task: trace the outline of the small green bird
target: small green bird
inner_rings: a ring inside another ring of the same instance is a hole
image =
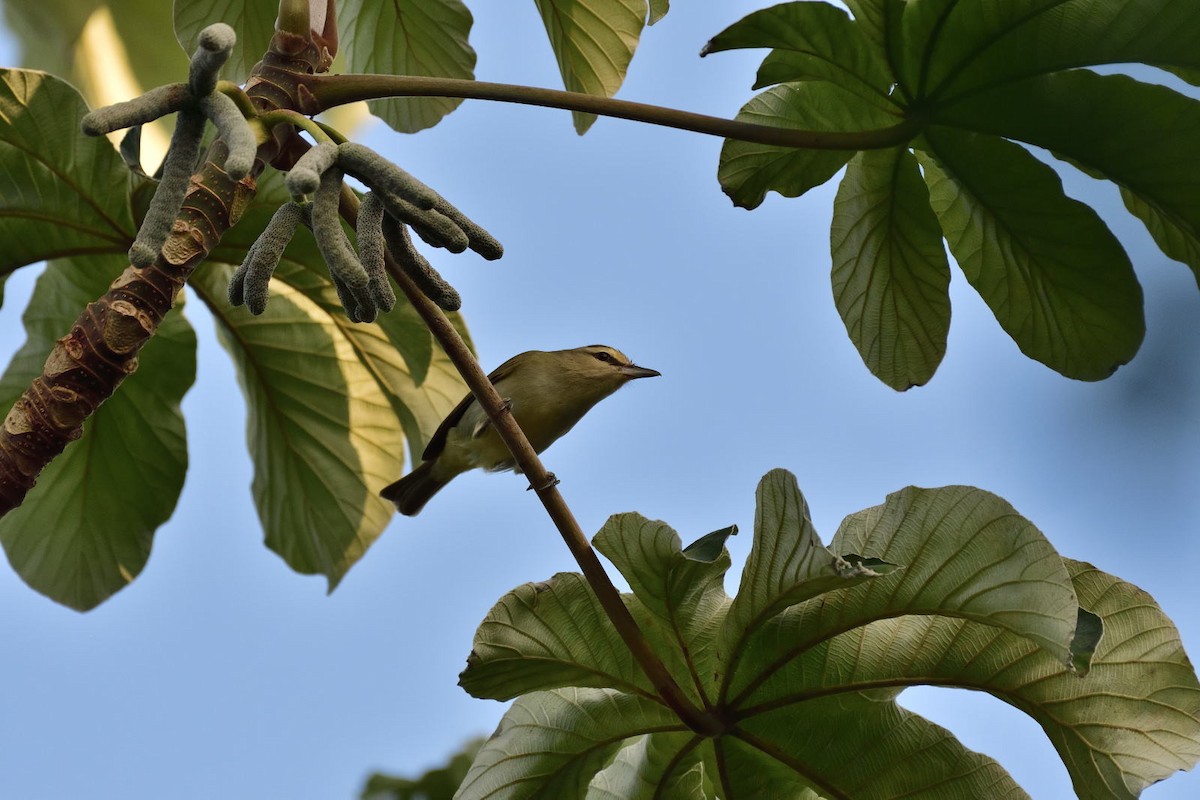
[[[536,452],[541,453],[576,424],[593,406],[633,379],[658,376],[662,373],[635,365],[620,351],[603,344],[565,350],[524,352],[508,360],[488,376],[502,398],[509,403],[514,416]],[[382,489],[381,496],[394,502],[401,514],[415,516],[433,496],[456,476],[477,467],[494,472],[516,468],[510,453],[473,395],[468,394],[449,414],[434,433],[423,454],[421,464],[404,477]]]

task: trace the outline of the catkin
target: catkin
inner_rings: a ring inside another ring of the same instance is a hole
[[[199,34],[197,48],[191,59],[189,71],[189,84],[193,97],[202,98],[214,92],[219,76],[220,70],[226,62],[236,42],[236,34],[232,27],[224,23],[216,23],[203,29]]]
[[[387,192],[403,199],[421,209],[432,209],[440,198],[437,192],[378,153],[363,145],[351,142],[338,145],[337,157],[339,168],[370,186],[374,190]]]
[[[404,225],[389,215],[384,215],[382,229],[388,248],[401,267],[423,293],[442,309],[448,311],[458,311],[461,307],[461,298],[458,293],[415,248]]]
[[[179,111],[192,101],[187,83],[173,83],[151,89],[137,98],[96,109],[86,114],[81,122],[82,133],[89,136],[105,135],[114,131],[148,123],[167,115]]]
[[[449,219],[467,236],[469,248],[487,260],[497,260],[503,256],[503,245],[483,228],[469,218],[454,206],[439,196],[439,202],[434,206],[435,210]]]
[[[236,306],[245,303],[252,314],[259,315],[265,310],[269,293],[269,281],[295,231],[303,215],[301,206],[289,201],[278,208],[258,238],[247,252],[245,259],[231,278],[228,290],[231,304]]]
[[[314,198],[312,213],[312,229],[322,255],[329,269],[335,285],[339,284],[339,294],[349,316],[355,321],[372,321],[376,314],[376,308],[368,288],[369,280],[366,272],[356,256],[342,227],[339,211],[339,204],[343,174],[340,169],[334,167],[324,172]],[[352,296],[352,303],[346,303],[346,293]]]
[[[331,142],[323,142],[313,146],[299,157],[287,174],[285,184],[292,197],[298,200],[307,195],[315,193],[320,185],[321,175],[331,168],[338,159],[338,146]]]
[[[253,132],[237,105],[231,98],[220,92],[215,91],[200,99],[200,107],[206,117],[213,122],[219,134],[225,141],[228,151],[224,167],[227,174],[234,180],[240,180],[251,172],[257,152],[257,143]]]
[[[373,192],[369,192],[362,198],[357,221],[356,235],[360,259],[369,281],[368,288],[377,307],[384,313],[391,311],[395,304],[396,298],[388,277],[385,264],[385,243],[382,230],[382,224],[385,211],[381,201]]]
[[[136,238],[129,251],[130,264],[136,267],[146,267],[155,262],[181,208],[197,160],[206,117],[197,111],[185,110],[178,113],[170,147],[163,163],[162,176]]]

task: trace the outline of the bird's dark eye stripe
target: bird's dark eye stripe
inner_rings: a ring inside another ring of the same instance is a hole
[[[602,352],[593,353],[593,356],[599,360],[608,363],[612,363],[614,360],[613,356],[607,352],[601,351]]]

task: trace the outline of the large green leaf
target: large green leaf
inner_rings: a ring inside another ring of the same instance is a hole
[[[186,436],[179,403],[195,378],[195,334],[178,308],[170,312],[139,356],[140,366],[86,422],[83,434],[43,471],[22,505],[0,519],[0,537],[11,565],[32,588],[79,611],[94,607],[133,580],[147,562],[155,529],[169,518],[177,502],[187,468]],[[52,261],[38,281],[24,319],[28,338],[0,380],[0,407],[7,409],[41,371],[49,350],[89,302],[100,296],[128,264],[123,256]]]
[[[222,77],[237,83],[244,83],[252,69],[267,51],[274,31],[278,2],[259,0],[174,0],[174,37],[189,57],[195,50],[198,35],[206,27],[220,21],[232,26],[237,35],[237,43],[221,73]]]
[[[845,4],[879,61],[891,65],[893,60],[892,56],[888,51],[888,31],[889,20],[897,19],[903,11],[905,0],[845,0]]]
[[[471,79],[476,59],[475,53],[467,41],[473,19],[470,12],[459,0],[348,0],[338,7],[341,45],[351,71]],[[459,98],[396,98],[369,102],[370,111],[382,118],[395,130],[411,133],[433,126],[462,102]]]
[[[289,245],[275,274],[275,281],[294,288],[322,309],[353,349],[354,353],[382,390],[402,424],[411,452],[420,453],[444,417],[467,393],[466,386],[443,351],[433,346],[431,335],[415,310],[401,295],[393,312],[381,315],[371,324],[354,324],[346,317],[313,237],[306,229],[300,229]],[[260,183],[261,191],[237,225],[227,233],[213,253],[214,260],[239,264],[278,203],[287,195],[278,173],[268,173]],[[451,318],[465,339],[467,334],[460,315],[454,314]]]
[[[243,308],[231,308],[224,296],[232,268],[210,261],[195,272],[191,283],[216,317],[218,337],[234,359],[248,406],[248,443],[255,470],[252,490],[268,545],[298,572],[325,574],[331,590],[385,527],[393,512],[391,504],[378,496],[380,488],[399,477],[403,463],[404,431],[386,395],[329,312],[292,287],[275,281],[269,305],[263,315],[254,317]]]
[[[1103,64],[1142,63],[1195,72],[1200,66],[1200,52],[1194,44],[1200,39],[1200,19],[1191,0],[970,0],[953,4],[940,25],[937,44],[929,61],[929,93],[944,101],[988,89],[1008,81],[1083,66]]]
[[[1078,605],[1060,558],[1042,534],[998,497],[971,487],[909,488],[889,496],[885,504],[848,516],[829,547],[838,552],[854,551],[908,566],[893,576],[798,606],[768,621],[760,633],[748,641],[741,659],[746,665],[731,677],[729,695],[736,705],[767,709],[821,695],[822,677],[810,678],[807,670],[831,668],[807,657],[812,648],[833,635],[881,620],[906,615],[937,615],[969,619],[977,624],[1008,630],[1048,652],[1049,658],[1066,667],[1069,646],[1076,623]],[[881,658],[887,649],[874,651]]]
[[[928,189],[921,177],[916,159],[904,148],[860,152],[849,163],[835,200],[831,234],[833,295],[849,335],[870,371],[886,384],[901,391],[929,381],[944,355],[950,322],[949,271],[940,225],[930,206]]]
[[[563,689],[529,694],[516,701],[503,718],[497,730],[481,750],[455,798],[459,800],[535,798],[581,798],[587,796],[587,788],[597,771],[606,765],[625,739],[648,733],[686,730],[666,707],[640,697],[603,689]]]
[[[595,547],[618,568],[634,592],[625,599],[635,611],[645,609],[648,616],[644,624],[653,627],[656,637],[671,644],[662,650],[664,660],[693,700],[706,707],[714,701],[718,690],[714,677],[719,673],[717,637],[730,601],[724,589],[724,576],[730,565],[729,555],[724,545],[727,538],[736,532],[736,526],[716,531],[682,549],[679,536],[665,523],[649,520],[636,513],[612,515],[593,539]]]
[[[824,796],[870,800],[890,798],[919,798],[931,800],[959,800],[963,798],[1028,798],[1002,767],[990,758],[967,749],[947,730],[891,702],[855,693],[813,698],[802,706],[764,711],[742,721],[732,735],[717,739],[717,749],[724,752],[733,786],[741,792],[722,797],[789,797],[781,791],[803,779]]]
[[[1184,225],[1176,218],[1164,212],[1141,196],[1123,187],[1121,188],[1121,196],[1128,210],[1143,221],[1147,229],[1164,254],[1191,267],[1196,279],[1198,287],[1200,287],[1200,238],[1190,225]]]
[[[460,685],[474,697],[507,700],[529,691],[565,686],[613,688],[651,698],[654,691],[605,615],[596,596],[579,573],[561,573],[544,582],[526,584],[508,593],[493,607],[479,627],[467,665],[460,678]]]
[[[918,153],[929,184],[932,205],[939,218],[951,250],[967,278],[1024,353],[1068,377],[1084,380],[1102,380],[1135,355],[1145,333],[1141,289],[1120,243],[1091,208],[1064,195],[1058,175],[1019,146],[993,137],[936,127],[927,132],[926,152]]]
[[[763,708],[779,708],[818,697],[829,690],[925,684],[985,690],[1032,716],[1044,729],[1070,771],[1079,798],[1134,798],[1145,787],[1193,764],[1200,756],[1200,687],[1171,622],[1143,591],[1083,564],[1064,561],[1082,605],[1102,617],[1105,630],[1086,678],[1081,678],[1032,641],[996,627],[944,616],[909,616],[879,620],[818,643],[780,671],[759,698]],[[811,619],[793,618],[787,630],[800,630],[815,620],[816,608]]]
[[[965,749],[950,732],[896,705],[895,698],[908,685],[928,683],[989,691],[1025,711],[1045,727],[1086,798],[1119,798],[1200,759],[1200,688],[1174,629],[1145,593],[1059,556],[1037,529],[998,497],[971,487],[902,490],[881,505],[846,517],[829,549],[820,546],[791,475],[775,470],[760,483],[754,541],[737,598],[730,605],[720,584],[728,562],[722,530],[685,549],[668,526],[629,513],[612,517],[594,542],[624,573],[633,593],[623,597],[649,642],[673,674],[702,688],[689,694],[721,723],[722,733],[707,739],[685,729],[640,685],[630,688],[625,654],[581,576],[561,576],[511,592],[481,625],[463,684],[518,683],[526,690],[556,688],[520,697],[478,759],[459,797],[708,798],[1023,798],[1027,796],[992,759]],[[834,551],[865,553],[845,559],[857,564],[905,563],[898,573],[834,590],[825,568]],[[735,635],[716,658],[703,656],[720,625]],[[563,687],[572,672],[583,688]]]
[[[881,574],[844,559],[822,545],[811,522],[807,504],[796,483],[795,477],[784,470],[776,469],[764,476],[758,485],[753,544],[742,573],[738,592],[722,622],[717,644],[717,656],[726,674],[722,694],[728,689],[729,679],[735,672],[746,642],[769,619],[790,606],[835,590],[844,590]]]
[[[850,19],[846,12],[824,3],[796,2],[782,4],[751,13],[717,35],[701,50],[701,55],[739,48],[775,48],[763,63],[755,88],[781,82],[807,80],[824,80],[836,83],[850,91],[886,99],[892,81],[886,66],[869,46],[861,28]]]
[[[240,262],[277,205],[288,197],[279,173],[268,172],[259,180],[259,192],[236,226],[229,230],[190,283],[216,315],[219,333],[237,361],[249,407],[249,445],[255,465],[254,496],[269,545],[299,572],[326,574],[333,586],[379,534],[394,508],[376,496],[380,487],[400,477],[404,436],[411,452],[421,452],[439,423],[468,390],[442,350],[432,348],[430,334],[413,308],[401,298],[394,309],[369,325],[349,322],[316,245],[307,229],[298,230],[275,272],[266,313],[259,318],[227,304],[226,285],[231,269],[224,264]]]
[[[87,108],[75,89],[56,77],[28,70],[4,69],[0,71],[0,239],[6,244],[0,252],[0,276],[21,266],[40,260],[86,254],[124,253],[132,242],[136,229],[129,199],[133,185],[143,180],[132,175],[107,139],[84,137],[78,126]]]
[[[535,0],[554,51],[565,86],[568,90],[603,96],[613,96],[621,85],[638,44],[648,13],[647,0]],[[583,135],[596,118],[592,114],[572,112],[576,131]]]
[[[737,206],[752,209],[761,204],[767,192],[773,190],[787,197],[796,197],[831,178],[854,154],[850,151],[796,149],[726,139],[721,152],[718,175],[722,188]],[[901,120],[887,101],[872,102],[835,84],[823,82],[806,82],[775,86],[756,96],[740,110],[736,119],[759,124],[817,131],[844,132],[882,129],[896,124]]]
[[[1142,83],[1124,75],[1101,76],[1083,69],[1007,84],[937,111],[936,120],[963,128],[1016,139],[1045,148],[1095,174],[1121,185],[1130,210],[1144,220],[1163,252],[1190,265],[1200,281],[1200,164],[1196,147],[1200,139],[1200,102],[1161,86]]]

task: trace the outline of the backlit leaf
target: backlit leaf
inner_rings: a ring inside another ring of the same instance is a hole
[[[139,367],[85,423],[83,435],[47,466],[21,505],[0,519],[0,537],[11,565],[32,588],[76,610],[90,610],[135,579],[148,559],[155,530],[171,516],[181,491],[187,467],[186,437],[180,402],[195,378],[195,334],[178,307],[169,313],[139,356]],[[0,380],[0,404],[6,411],[42,369],[48,352],[89,303],[101,295],[128,264],[123,255],[52,261],[38,281],[24,319],[28,338]]]

